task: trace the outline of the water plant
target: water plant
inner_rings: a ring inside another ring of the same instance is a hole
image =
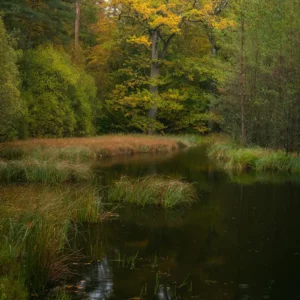
[[[187,205],[193,203],[197,198],[197,194],[193,184],[181,181],[182,180],[173,179],[161,176],[149,176],[137,179],[131,179],[123,175],[119,180],[115,182],[108,190],[108,201],[122,201],[142,206],[151,205],[158,205],[167,208],[171,208],[180,205]]]

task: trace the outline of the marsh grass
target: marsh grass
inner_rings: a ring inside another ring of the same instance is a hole
[[[268,149],[257,147],[246,148],[232,142],[225,140],[221,142],[215,142],[208,146],[208,156],[221,162],[224,169],[235,172],[251,171],[262,172],[277,172],[296,173],[300,173],[300,158],[292,154],[286,155],[283,151]]]
[[[30,292],[39,293],[43,291],[45,286],[48,282],[56,282],[61,280],[73,274],[69,267],[71,261],[78,259],[78,253],[69,247],[70,243],[68,235],[69,230],[73,227],[74,222],[98,222],[102,220],[101,212],[99,209],[101,200],[98,195],[98,191],[94,190],[93,186],[76,186],[72,185],[68,187],[55,186],[57,187],[29,186],[6,186],[1,188],[2,202],[0,210],[0,277],[13,278],[17,275],[20,277],[20,281]]]
[[[34,158],[38,160],[63,160],[71,162],[84,162],[91,159],[100,158],[106,156],[129,155],[136,153],[153,153],[168,152],[176,150],[183,146],[188,145],[183,140],[187,140],[187,138],[182,138],[182,143],[179,143],[180,138],[174,138],[158,136],[130,135],[110,135],[106,136],[90,138],[76,138],[54,139],[34,139],[23,141],[16,141],[7,143],[0,145],[0,159],[13,160],[29,158]]]
[[[105,157],[124,155],[131,155],[137,153],[166,153],[175,151],[181,148],[196,144],[196,137],[187,136],[177,137],[145,136],[137,135],[124,136],[120,135],[107,136],[92,138],[41,139],[35,139],[24,141],[16,141],[3,144],[0,144],[0,182],[10,183],[17,182],[40,183],[61,183],[71,181],[82,181],[91,179],[93,175],[91,163],[100,158]]]
[[[193,184],[187,183],[179,180],[158,176],[150,176],[134,180],[127,177],[123,176],[110,187],[108,191],[108,201],[122,201],[133,204],[136,204],[140,206],[155,205],[167,208],[171,208],[180,205],[188,205],[197,200],[197,194]]]
[[[61,162],[41,161],[30,159],[29,160],[11,161],[0,161],[0,182],[9,183],[19,182],[36,183],[57,183],[85,181],[91,179],[93,175],[92,171],[89,165],[78,164],[74,164],[66,162]]]

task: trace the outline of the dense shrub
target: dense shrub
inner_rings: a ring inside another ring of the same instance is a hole
[[[81,136],[88,135],[93,133],[91,102],[93,104],[96,93],[96,88],[92,78],[81,69],[74,66],[66,53],[55,49],[51,46],[41,46],[36,49],[27,51],[24,56],[21,66],[22,72],[22,95],[27,104],[28,110],[28,125],[29,135],[33,137],[40,137],[45,136],[50,137]]]

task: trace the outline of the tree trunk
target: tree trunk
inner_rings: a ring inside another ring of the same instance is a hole
[[[216,43],[213,31],[210,29],[209,28],[208,36],[209,42],[210,40],[211,48],[211,55],[214,59],[217,55]],[[213,127],[214,123],[212,119],[209,118],[208,123],[208,128],[211,133],[213,131]],[[210,90],[213,95],[215,92],[215,87],[214,82],[211,82],[210,86]],[[211,115],[213,111],[213,105],[210,101],[208,108],[210,116]]]
[[[154,98],[158,96],[158,85],[156,81],[157,78],[159,74],[158,53],[158,33],[155,29],[152,33],[152,42],[151,73],[151,82],[150,87],[149,89],[151,94]],[[155,123],[157,115],[157,108],[155,104],[149,111],[148,115],[150,119],[150,124],[148,133],[150,134],[154,134],[155,130]]]
[[[80,17],[80,5],[79,1],[81,0],[75,0],[76,9],[75,12],[76,14],[75,19],[74,36],[75,54],[78,49],[79,45],[79,41]]]
[[[245,145],[247,142],[247,137],[245,121],[245,115],[246,111],[245,106],[245,23],[244,12],[242,12],[241,29],[241,45],[240,72],[240,95],[241,115],[241,123],[242,143]]]

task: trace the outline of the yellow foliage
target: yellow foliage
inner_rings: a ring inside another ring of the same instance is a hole
[[[143,46],[149,47],[151,46],[151,42],[150,42],[148,37],[144,35],[139,37],[138,37],[135,35],[131,37],[126,41],[133,44],[141,45],[145,45]]]

